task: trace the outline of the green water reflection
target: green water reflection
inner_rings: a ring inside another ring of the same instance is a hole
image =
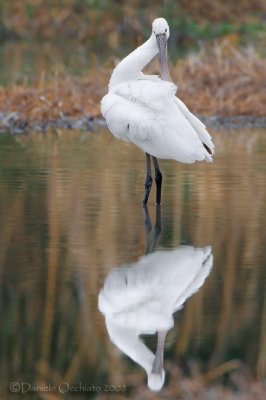
[[[121,354],[109,340],[104,319],[98,309],[98,295],[107,276],[114,267],[136,263],[144,253],[145,231],[141,203],[145,171],[145,161],[142,152],[133,146],[117,141],[104,131],[88,134],[76,132],[18,137],[0,135],[0,209],[1,333],[1,391],[5,397],[10,382],[29,382],[33,385],[59,385],[62,381],[74,386],[81,382],[103,388],[99,392],[79,392],[77,398],[93,396],[102,399],[116,395],[103,392],[104,385],[127,385],[123,396],[129,397],[141,390],[146,391],[146,376],[142,368]],[[222,132],[214,134],[217,151],[214,163],[186,166],[170,161],[160,162],[163,173],[163,203],[161,209],[161,236],[155,248],[171,250],[183,244],[200,248],[211,245],[214,259],[213,270],[203,286],[175,316],[175,324],[166,337],[165,354],[166,383],[160,398],[171,397],[176,389],[173,383],[181,378],[177,370],[191,375],[195,364],[200,372],[205,374],[228,361],[237,360],[241,368],[246,368],[254,379],[264,379],[266,374],[265,351],[266,298],[265,249],[266,183],[265,179],[266,131]],[[155,194],[153,190],[149,209],[151,220],[155,221]],[[152,348],[155,343],[152,338],[149,343]]]

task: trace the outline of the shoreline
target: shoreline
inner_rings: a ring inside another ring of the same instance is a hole
[[[14,113],[0,113],[0,134],[7,133],[14,135],[21,135],[39,132],[41,133],[45,133],[51,130],[57,130],[61,129],[66,130],[77,130],[91,132],[100,127],[105,128],[106,124],[103,118],[93,117],[88,115],[84,115],[78,118],[65,117],[61,117],[57,119],[49,119],[38,121],[29,121],[21,118],[17,113],[13,112]],[[250,115],[222,116],[218,115],[210,116],[205,116],[197,115],[198,117],[208,128],[218,130],[228,130],[251,129],[266,129],[266,116],[262,117],[258,117]]]

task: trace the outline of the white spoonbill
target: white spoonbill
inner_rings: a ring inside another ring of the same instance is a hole
[[[175,95],[177,88],[172,82],[169,74],[167,62],[167,43],[170,33],[167,21],[162,18],[158,18],[153,21],[152,28],[152,33],[149,39],[120,62],[113,71],[109,84],[109,93],[103,97],[101,104],[101,110],[109,129],[114,136],[127,142],[133,142],[146,153],[147,174],[145,184],[145,190],[143,204],[147,204],[152,184],[151,164],[150,157],[151,155],[155,169],[156,195],[156,204],[161,204],[161,193],[162,175],[156,158],[176,160],[185,163],[191,163],[204,160],[211,163],[214,152],[214,146],[211,137],[203,123],[191,113],[182,101]],[[161,69],[161,79],[153,75],[146,75],[142,73],[143,68],[159,53]]]
[[[113,269],[106,279],[103,287],[100,292],[98,305],[100,310],[105,316],[105,321],[110,339],[117,347],[145,369],[148,377],[148,387],[156,392],[162,388],[165,377],[165,372],[163,368],[164,341],[167,333],[174,325],[173,313],[181,308],[186,300],[200,289],[210,272],[213,262],[211,247],[197,248],[190,246],[181,246],[174,250],[161,250],[142,257],[137,263],[127,266]],[[153,334],[158,332],[157,350],[155,354],[146,346],[140,337],[141,334]]]

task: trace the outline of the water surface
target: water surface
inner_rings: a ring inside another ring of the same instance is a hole
[[[165,384],[159,398],[174,398],[177,389],[174,382],[196,373],[207,374],[222,365],[231,369],[246,368],[252,378],[264,379],[266,372],[266,342],[265,338],[266,304],[265,246],[266,188],[266,131],[226,132],[213,133],[217,152],[213,164],[199,163],[187,166],[171,161],[161,161],[160,165],[163,173],[163,203],[160,210],[160,229],[158,229],[158,210],[155,206],[155,188],[151,193],[149,208],[151,231],[141,204],[145,174],[145,161],[143,153],[133,146],[118,141],[105,131],[92,133],[64,132],[17,137],[0,135],[0,209],[1,361],[1,392],[6,393],[11,382],[26,382],[25,391],[38,385],[51,385],[58,388],[63,381],[63,388],[71,398],[69,387],[78,387],[76,397],[115,398],[127,398],[141,395],[153,397],[147,388],[147,376],[143,368],[124,354],[110,341],[103,316],[98,308],[98,295],[113,268],[134,268],[146,251],[152,251],[156,261],[156,251],[173,252],[183,246],[200,249],[210,246],[214,263],[200,284],[186,300],[183,308],[174,314],[174,322],[166,337],[164,366],[166,373]],[[156,348],[156,336],[145,333],[144,342],[154,353]],[[217,380],[224,380],[225,376],[218,374]],[[157,271],[169,265],[167,261]],[[177,282],[177,294],[181,291]],[[167,282],[163,294],[167,291]]]

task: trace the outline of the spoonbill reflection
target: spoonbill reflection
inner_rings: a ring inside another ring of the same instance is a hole
[[[156,194],[156,203],[161,204],[161,194],[162,176],[157,159],[171,159],[185,163],[191,163],[204,160],[211,163],[214,152],[214,146],[211,137],[203,123],[191,113],[182,101],[175,95],[177,88],[170,78],[167,62],[167,43],[170,33],[167,21],[162,18],[158,18],[153,21],[151,35],[149,39],[120,62],[113,71],[109,84],[109,93],[103,97],[101,104],[101,110],[110,131],[115,137],[135,144],[146,153],[146,165],[147,171],[143,204],[147,204],[152,184],[151,161],[151,156],[155,170]],[[159,52],[161,71],[161,80],[158,76],[142,74],[142,70]]]
[[[113,269],[107,277],[99,295],[99,309],[105,316],[105,322],[110,339],[119,349],[144,368],[148,377],[148,387],[156,392],[162,388],[165,377],[165,372],[163,368],[164,341],[167,333],[174,325],[173,313],[181,308],[186,300],[198,291],[211,271],[213,260],[211,247],[197,248],[190,246],[181,246],[173,250],[160,250],[142,257],[136,263]],[[146,346],[140,337],[141,334],[154,334],[158,331],[157,340],[157,348],[155,354]]]

